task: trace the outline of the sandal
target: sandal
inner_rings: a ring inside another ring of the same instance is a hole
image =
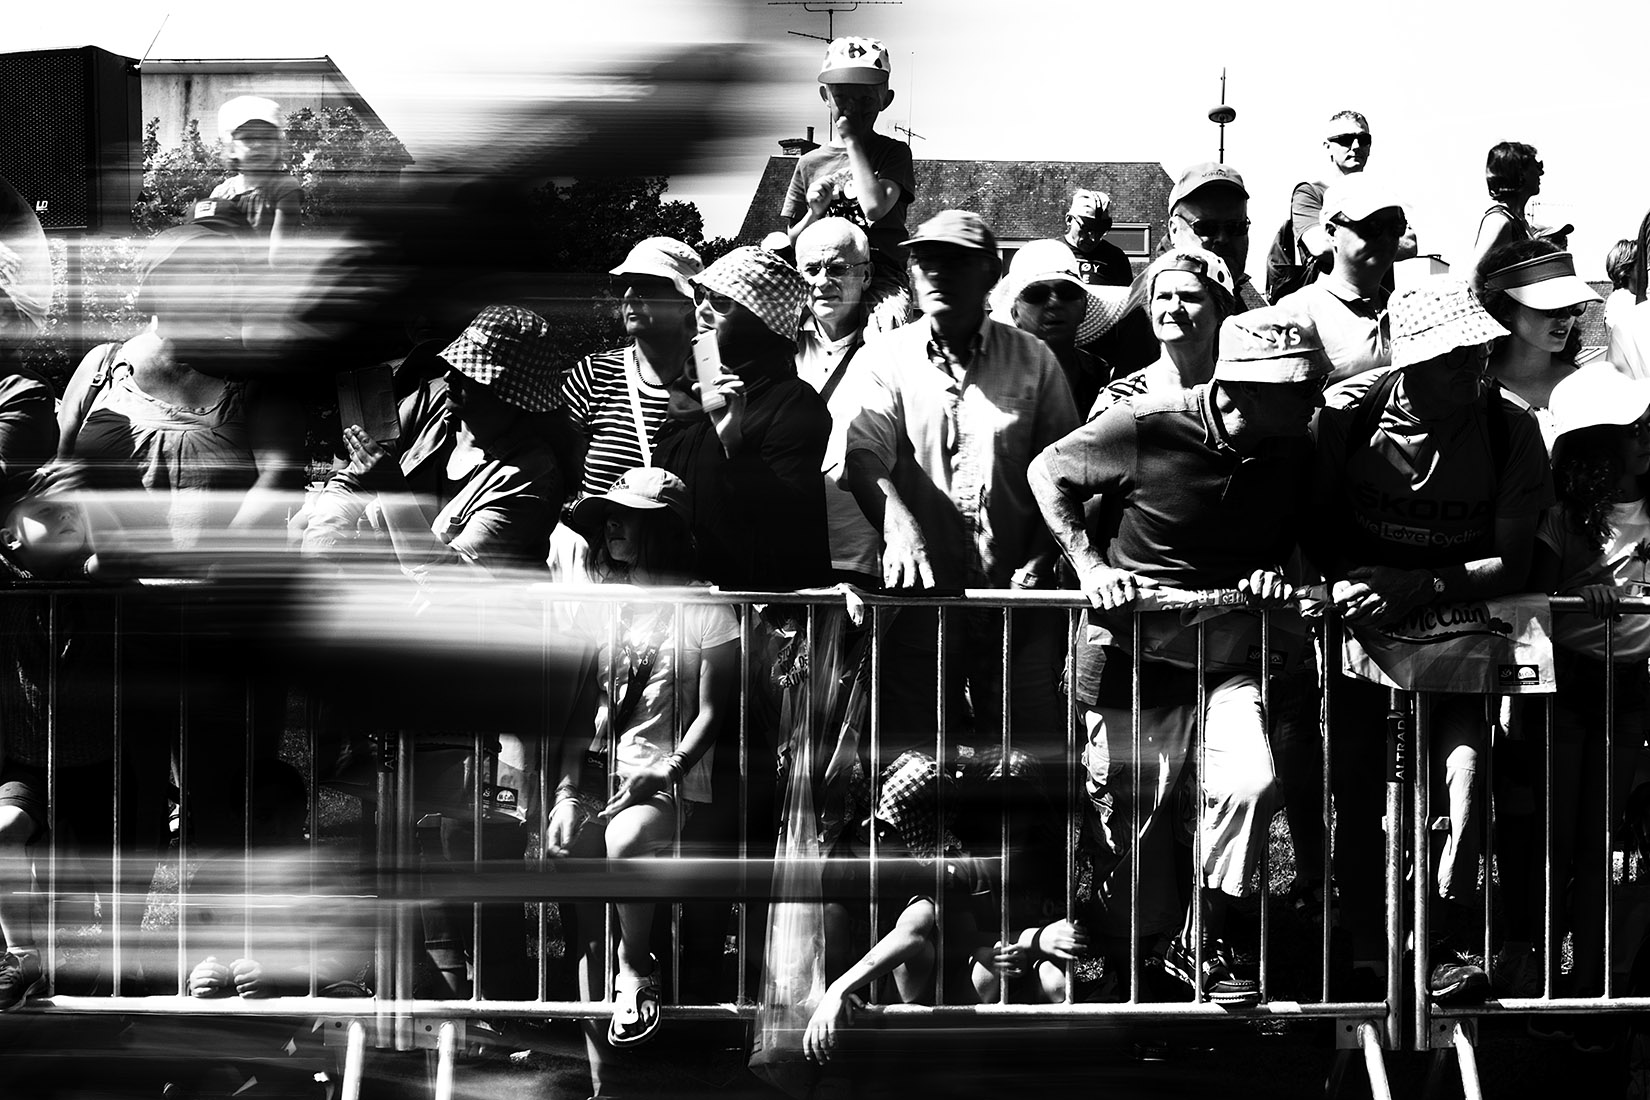
[[[646,976],[620,973],[615,976],[614,991],[614,1007],[607,1035],[611,1045],[618,1047],[638,1045],[654,1037],[661,1022],[657,959],[653,958],[653,970]],[[652,1005],[651,1019],[644,1014],[644,1007],[647,1003]]]

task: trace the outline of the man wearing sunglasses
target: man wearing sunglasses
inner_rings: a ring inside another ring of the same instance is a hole
[[[1342,110],[1330,117],[1324,144],[1331,170],[1327,181],[1297,183],[1291,197],[1291,218],[1303,261],[1309,256],[1316,262],[1318,274],[1327,273],[1333,265],[1332,240],[1323,221],[1323,201],[1328,188],[1363,173],[1367,166],[1373,139],[1366,117],[1354,110]],[[1406,259],[1418,254],[1414,233],[1406,227],[1399,241],[1395,259]],[[1389,293],[1392,284],[1390,274],[1384,282]]]
[[[1134,275],[1127,255],[1116,245],[1104,239],[1113,224],[1109,209],[1111,199],[1107,193],[1079,188],[1074,192],[1065,220],[1066,230],[1064,239],[1076,259],[1078,272],[1084,282],[1096,285],[1129,286]]]
[[[1388,288],[1395,256],[1408,229],[1404,206],[1397,197],[1363,174],[1354,174],[1332,185],[1323,198],[1320,231],[1329,235],[1331,268],[1328,273],[1279,301],[1292,303],[1311,316],[1333,367],[1332,383],[1391,363],[1381,326],[1390,292]]]

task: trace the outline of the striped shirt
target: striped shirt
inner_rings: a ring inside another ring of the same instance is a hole
[[[646,456],[638,439],[625,372],[635,368],[630,346],[594,354],[581,360],[563,379],[559,398],[572,424],[584,434],[588,445],[580,496],[602,495],[626,470],[651,464],[648,460],[665,420],[670,391],[636,376],[636,381],[648,443]]]

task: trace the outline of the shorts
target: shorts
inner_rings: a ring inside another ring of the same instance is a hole
[[[46,770],[9,760],[0,769],[0,806],[17,807],[30,818],[32,828],[26,843],[34,844],[45,838],[48,819],[48,787]]]

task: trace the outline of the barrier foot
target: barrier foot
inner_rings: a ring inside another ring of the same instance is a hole
[[[1458,1057],[1464,1100],[1482,1100],[1482,1093],[1473,1041],[1473,1029],[1471,1021],[1462,1020],[1456,1022],[1452,1035],[1452,1043]]]
[[[1357,1030],[1359,1043],[1364,1055],[1365,1068],[1368,1075],[1372,1100],[1393,1100],[1384,1062],[1380,1029],[1374,1021],[1365,1020],[1359,1024]]]
[[[340,1100],[359,1100],[364,1070],[366,1035],[366,1025],[358,1019],[349,1023],[343,1075],[340,1092]]]
[[[452,1021],[446,1021],[441,1024],[437,1046],[437,1062],[434,1092],[434,1100],[452,1100],[454,1079],[454,1065],[456,1057],[456,1029]]]

